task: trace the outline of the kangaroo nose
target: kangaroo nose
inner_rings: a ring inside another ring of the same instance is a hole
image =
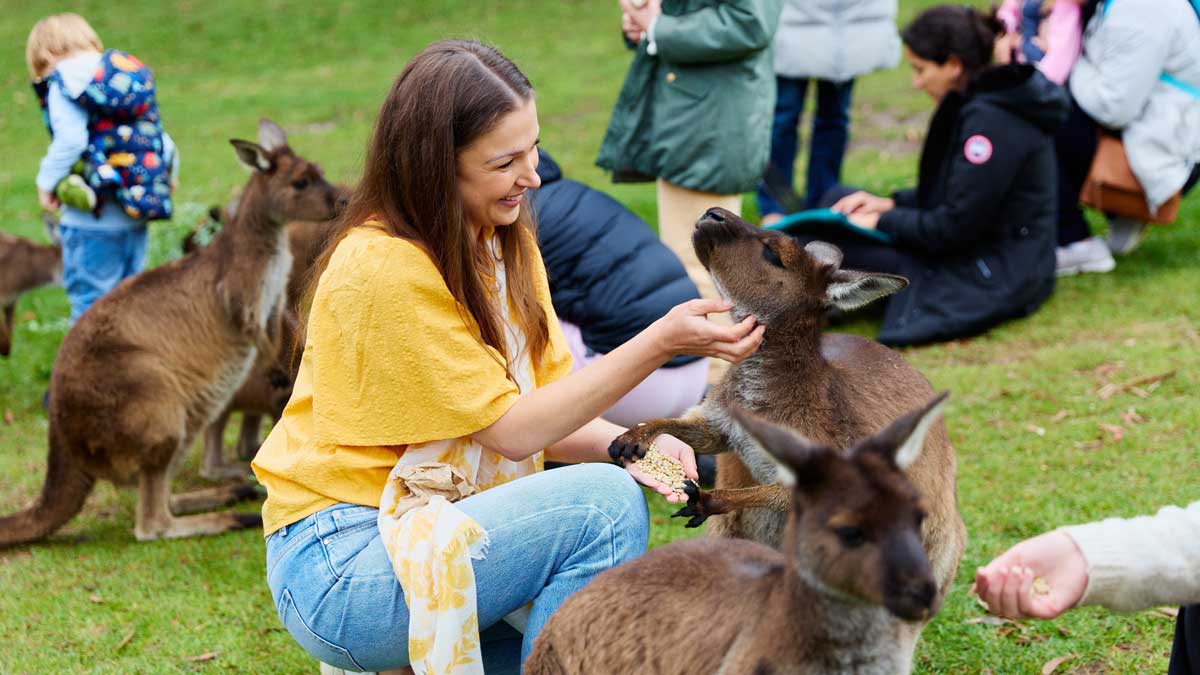
[[[726,219],[720,208],[714,207],[709,209],[705,212],[703,217],[713,220],[717,222],[723,223]]]

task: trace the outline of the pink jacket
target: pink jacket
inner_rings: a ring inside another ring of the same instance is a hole
[[[1081,53],[1082,41],[1081,9],[1078,3],[1073,0],[1058,0],[1053,6],[1051,13],[1046,19],[1046,43],[1045,56],[1036,66],[1049,79],[1059,84],[1065,83]],[[1010,33],[1018,33],[1021,19],[1020,0],[1005,0],[997,12],[998,18],[1003,22]],[[1019,58],[1023,61],[1024,57],[1018,52]]]

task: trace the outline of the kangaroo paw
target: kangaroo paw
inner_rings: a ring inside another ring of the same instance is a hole
[[[684,490],[688,498],[687,506],[683,507],[673,514],[672,517],[690,517],[684,527],[691,528],[699,527],[709,516],[722,514],[728,511],[723,502],[711,492],[704,492],[691,480],[685,482]]]
[[[614,463],[622,464],[640,459],[645,456],[653,441],[654,437],[642,432],[643,427],[635,427],[623,433],[613,440],[608,449],[608,453]]]

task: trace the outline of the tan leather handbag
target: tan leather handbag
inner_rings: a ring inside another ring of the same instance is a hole
[[[1101,134],[1093,162],[1080,194],[1080,203],[1105,212],[1149,223],[1168,224],[1173,223],[1178,214],[1181,198],[1181,194],[1176,194],[1160,207],[1157,212],[1151,213],[1147,205],[1145,192],[1131,169],[1121,139],[1107,134]]]

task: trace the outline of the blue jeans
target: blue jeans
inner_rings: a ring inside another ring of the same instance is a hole
[[[147,229],[142,227],[131,230],[111,231],[87,229],[64,225],[59,225],[62,245],[63,282],[71,308],[70,321],[72,325],[99,298],[110,291],[122,280],[143,270],[147,247]]]
[[[816,111],[813,120],[806,183],[806,208],[813,208],[825,191],[840,182],[842,164],[849,137],[849,114],[854,80],[838,83],[816,79],[817,100]],[[794,180],[794,167],[798,149],[798,130],[805,103],[809,80],[777,77],[777,95],[772,128],[770,162],[791,185]],[[784,213],[783,209],[761,185],[756,195],[760,214]]]
[[[485,559],[473,561],[485,672],[490,673],[517,673],[540,629],[564,600],[601,572],[644,553],[648,538],[648,513],[642,492],[625,470],[606,464],[583,464],[529,476],[464,499],[456,505],[485,529],[491,542]],[[295,640],[314,657],[333,666],[356,671],[374,671],[408,666],[408,608],[376,526],[377,509],[340,503],[277,531],[267,538],[267,580],[281,620]],[[533,606],[522,641],[504,640],[502,617],[531,602]]]

